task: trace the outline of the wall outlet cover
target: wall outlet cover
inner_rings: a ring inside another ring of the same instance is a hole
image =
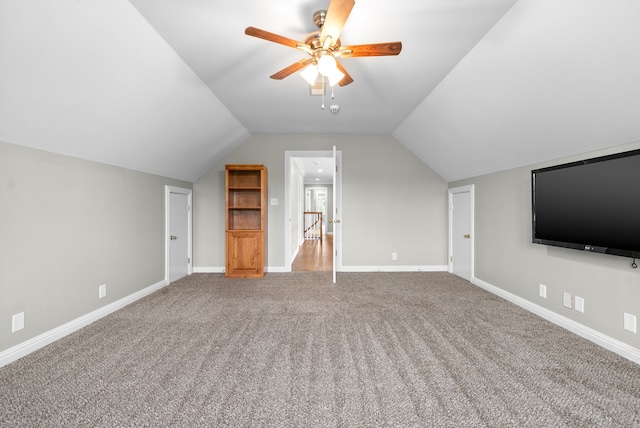
[[[22,312],[17,314],[13,315],[12,320],[12,333],[14,333],[24,328],[24,312]]]
[[[584,313],[584,298],[577,296],[575,296],[574,299],[574,306],[575,310],[580,312]]]
[[[101,299],[105,297],[106,297],[106,284],[103,284],[99,286],[99,298]]]
[[[566,292],[563,292],[563,306],[567,307],[568,308],[573,309],[573,296],[570,294]]]
[[[636,320],[636,316],[628,313],[624,313],[624,329],[633,332],[633,333],[637,333],[636,326],[637,328]]]
[[[543,298],[546,298],[547,296],[547,289],[546,285],[542,284],[539,284],[539,296]]]

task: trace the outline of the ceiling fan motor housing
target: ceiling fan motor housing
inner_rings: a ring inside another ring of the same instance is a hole
[[[321,31],[317,31],[309,34],[305,42],[308,45],[312,47],[312,49],[318,49],[324,46],[321,42]],[[313,19],[318,28],[321,30],[324,25],[327,14],[327,10],[319,10],[314,13]],[[339,49],[341,44],[339,37],[330,49],[332,51]]]

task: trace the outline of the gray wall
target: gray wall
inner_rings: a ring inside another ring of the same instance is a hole
[[[582,252],[574,250],[540,245],[531,243],[531,190],[530,173],[533,169],[638,148],[640,143],[524,167],[450,183],[450,188],[471,184],[475,184],[475,277],[625,343],[640,349],[640,336],[623,329],[623,313],[627,312],[640,317],[640,269],[632,269],[630,258]],[[585,313],[562,307],[562,295],[564,291],[585,298]],[[539,298],[539,287],[541,283],[547,286],[547,299]],[[640,197],[639,193],[628,197]]]
[[[447,183],[391,136],[312,135],[256,135],[251,137],[194,183],[194,264],[196,268],[224,267],[224,164],[253,163],[264,164],[269,170],[269,198],[279,198],[279,206],[269,206],[268,253],[268,267],[284,267],[284,152],[303,150],[332,150],[333,144],[342,151],[343,169],[343,266],[421,266],[446,265],[447,245]],[[391,261],[391,252],[398,252],[398,261]]]
[[[0,142],[0,352],[163,280],[165,275],[164,256],[164,185],[191,188],[191,183],[170,179],[70,157],[63,156]],[[25,329],[11,334],[11,316],[25,312]],[[107,297],[98,300],[98,286],[107,283]]]

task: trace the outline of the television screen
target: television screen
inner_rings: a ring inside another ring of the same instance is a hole
[[[630,257],[640,257],[640,149],[631,151],[544,168],[532,170],[532,211],[533,242],[535,243]]]

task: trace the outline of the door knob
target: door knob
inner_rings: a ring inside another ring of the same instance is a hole
[[[466,234],[465,233],[464,238],[470,239],[470,234]]]
[[[176,240],[177,238],[177,236],[173,235],[171,235],[170,238],[172,240]]]

